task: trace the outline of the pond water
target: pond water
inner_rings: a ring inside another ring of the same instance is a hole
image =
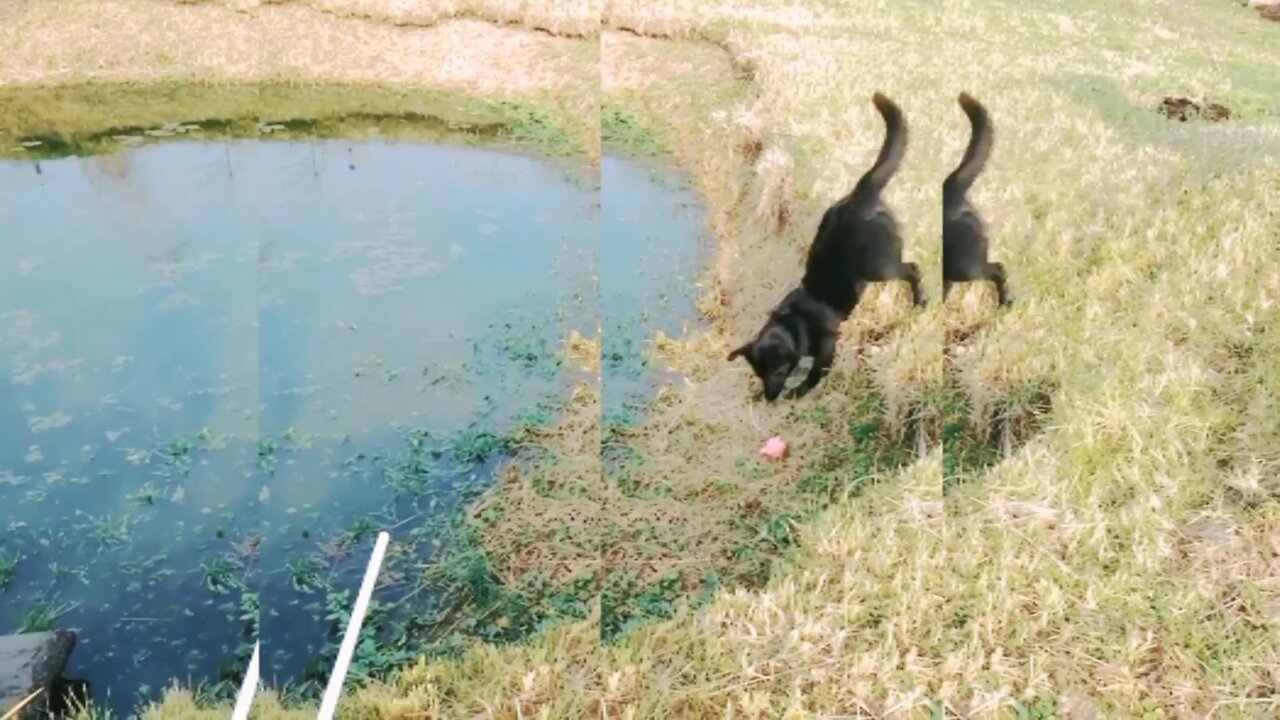
[[[668,168],[659,173],[644,164],[607,155],[602,160],[601,198],[603,207],[600,237],[600,294],[602,325],[602,398],[605,415],[625,422],[635,417],[631,409],[649,398],[655,380],[674,380],[668,374],[644,364],[649,342],[658,331],[679,339],[697,325],[696,282],[708,256],[709,244],[698,199]]]
[[[660,377],[638,361],[647,339],[657,328],[676,336],[692,318],[701,221],[692,193],[627,160],[605,157],[602,187],[535,158],[490,150],[395,143],[314,142],[164,143],[99,157],[0,165],[0,632],[51,625],[79,631],[71,674],[91,680],[96,698],[122,714],[172,681],[236,684],[256,634],[262,638],[266,679],[292,683],[328,672],[318,658],[336,642],[331,613],[349,605],[377,529],[392,528],[394,540],[379,600],[428,617],[432,598],[392,590],[427,564],[436,548],[431,522],[458,514],[485,487],[502,455],[501,437],[521,422],[548,422],[570,383],[583,380],[560,366],[560,343],[574,330],[590,335],[604,327],[606,408],[644,400]]]

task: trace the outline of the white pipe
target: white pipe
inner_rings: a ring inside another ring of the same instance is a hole
[[[232,720],[248,720],[253,699],[259,684],[259,643],[255,641],[255,645],[251,660],[237,697],[232,716]]]
[[[334,716],[363,622],[390,538],[389,534],[384,531],[379,534],[347,627],[329,682],[324,693],[317,720],[331,720]]]

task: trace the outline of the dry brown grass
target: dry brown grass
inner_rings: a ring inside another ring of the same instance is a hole
[[[529,566],[571,568],[636,564],[653,575],[690,561],[714,567],[727,544],[723,532],[746,502],[785,508],[803,466],[749,461],[757,442],[778,431],[793,442],[800,464],[844,430],[859,398],[882,392],[894,417],[909,418],[941,383],[943,332],[968,338],[952,349],[951,374],[978,421],[986,408],[1026,409],[1037,400],[1013,393],[1028,384],[1049,387],[1052,406],[1043,428],[942,501],[942,449],[926,443],[921,458],[862,497],[839,503],[803,529],[797,551],[764,589],[725,591],[705,610],[634,631],[616,646],[600,647],[594,621],[563,627],[520,647],[477,647],[457,661],[422,663],[394,681],[353,692],[342,712],[350,718],[467,717],[928,717],[942,710],[964,717],[1274,717],[1280,697],[1280,422],[1276,422],[1280,389],[1280,259],[1273,197],[1280,186],[1279,51],[1275,27],[1226,2],[1077,2],[1034,9],[995,0],[960,4],[682,2],[610,3],[599,9],[611,30],[561,60],[555,37],[450,22],[436,32],[497,33],[526,55],[507,60],[512,87],[487,65],[441,71],[416,62],[393,68],[378,45],[359,49],[368,65],[335,69],[332,51],[350,41],[337,24],[295,40],[305,50],[263,63],[268,78],[289,68],[318,79],[326,67],[373,81],[424,83],[415,71],[455,89],[561,93],[579,110],[598,97],[643,119],[695,178],[721,247],[705,279],[709,332],[655,345],[690,381],[662,396],[641,432],[627,438],[647,460],[635,492],[624,497],[588,458],[599,434],[597,393],[586,387],[544,441],[571,463],[553,477],[552,488],[588,487],[585,499],[535,490],[525,473],[510,475],[488,498],[491,552],[511,578]],[[880,338],[863,353],[846,352],[826,389],[804,403],[763,409],[747,403],[748,373],[722,360],[730,342],[752,331],[795,274],[804,245],[824,204],[845,191],[874,155],[883,131],[868,98],[879,89],[901,101],[913,129],[907,161],[887,197],[904,224],[909,256],[937,278],[937,184],[961,152],[968,132],[953,97],[962,88],[990,106],[998,132],[995,157],[972,197],[993,224],[996,257],[1011,267],[1018,306],[996,315],[981,288],[914,315],[897,287],[878,290],[850,323],[850,334]],[[42,68],[39,51],[0,54],[0,78],[57,80],[86,65],[106,80],[127,75],[127,64],[69,47],[53,16],[30,10],[57,61]],[[1210,95],[1240,115],[1230,123],[1171,125],[1151,112],[1164,94]],[[350,14],[403,13],[406,25],[432,22],[440,3],[345,4]],[[551,5],[473,5],[464,12],[548,26]],[[361,44],[393,39],[398,52],[428,41],[373,22],[354,33]],[[224,49],[226,68],[192,48],[182,71],[253,76]],[[253,27],[286,28],[285,17],[323,24],[310,9],[258,7]],[[600,87],[551,77],[580,66],[595,51]],[[241,14],[215,8],[183,8],[234,30]],[[578,520],[553,528],[537,521],[569,510]],[[660,526],[644,543],[631,532]]]

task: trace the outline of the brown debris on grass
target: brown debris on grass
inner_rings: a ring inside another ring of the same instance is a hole
[[[1276,0],[1241,0],[1241,2],[1257,11],[1263,18],[1274,21],[1280,22],[1280,1]]]
[[[1185,97],[1168,96],[1163,99],[1158,109],[1161,114],[1170,119],[1184,122],[1193,118],[1202,118],[1214,122],[1230,119],[1232,115],[1230,110],[1223,105],[1213,102],[1206,102],[1202,104]]]

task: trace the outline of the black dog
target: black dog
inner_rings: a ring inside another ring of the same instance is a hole
[[[869,282],[904,280],[910,283],[914,305],[921,306],[926,302],[920,287],[920,275],[916,263],[902,263],[902,244],[895,219],[880,198],[881,191],[899,167],[906,147],[907,128],[901,110],[885,96],[877,92],[872,99],[887,126],[884,143],[872,168],[860,178],[853,192],[826,210],[809,251],[801,286],[791,291],[773,311],[757,337],[729,353],[728,361],[744,356],[762,382],[765,400],[773,401],[781,394],[787,379],[805,355],[815,359],[806,379],[790,393],[793,398],[803,397],[823,380],[834,360],[840,324],[850,316]]]
[[[957,100],[972,123],[971,139],[961,162],[943,183],[943,297],[944,301],[953,283],[988,280],[995,284],[1000,306],[1007,306],[1013,302],[1008,292],[1004,267],[1000,262],[988,262],[988,238],[984,223],[966,197],[966,193],[984,167],[993,144],[993,130],[987,111],[981,104],[966,93],[961,93]]]

